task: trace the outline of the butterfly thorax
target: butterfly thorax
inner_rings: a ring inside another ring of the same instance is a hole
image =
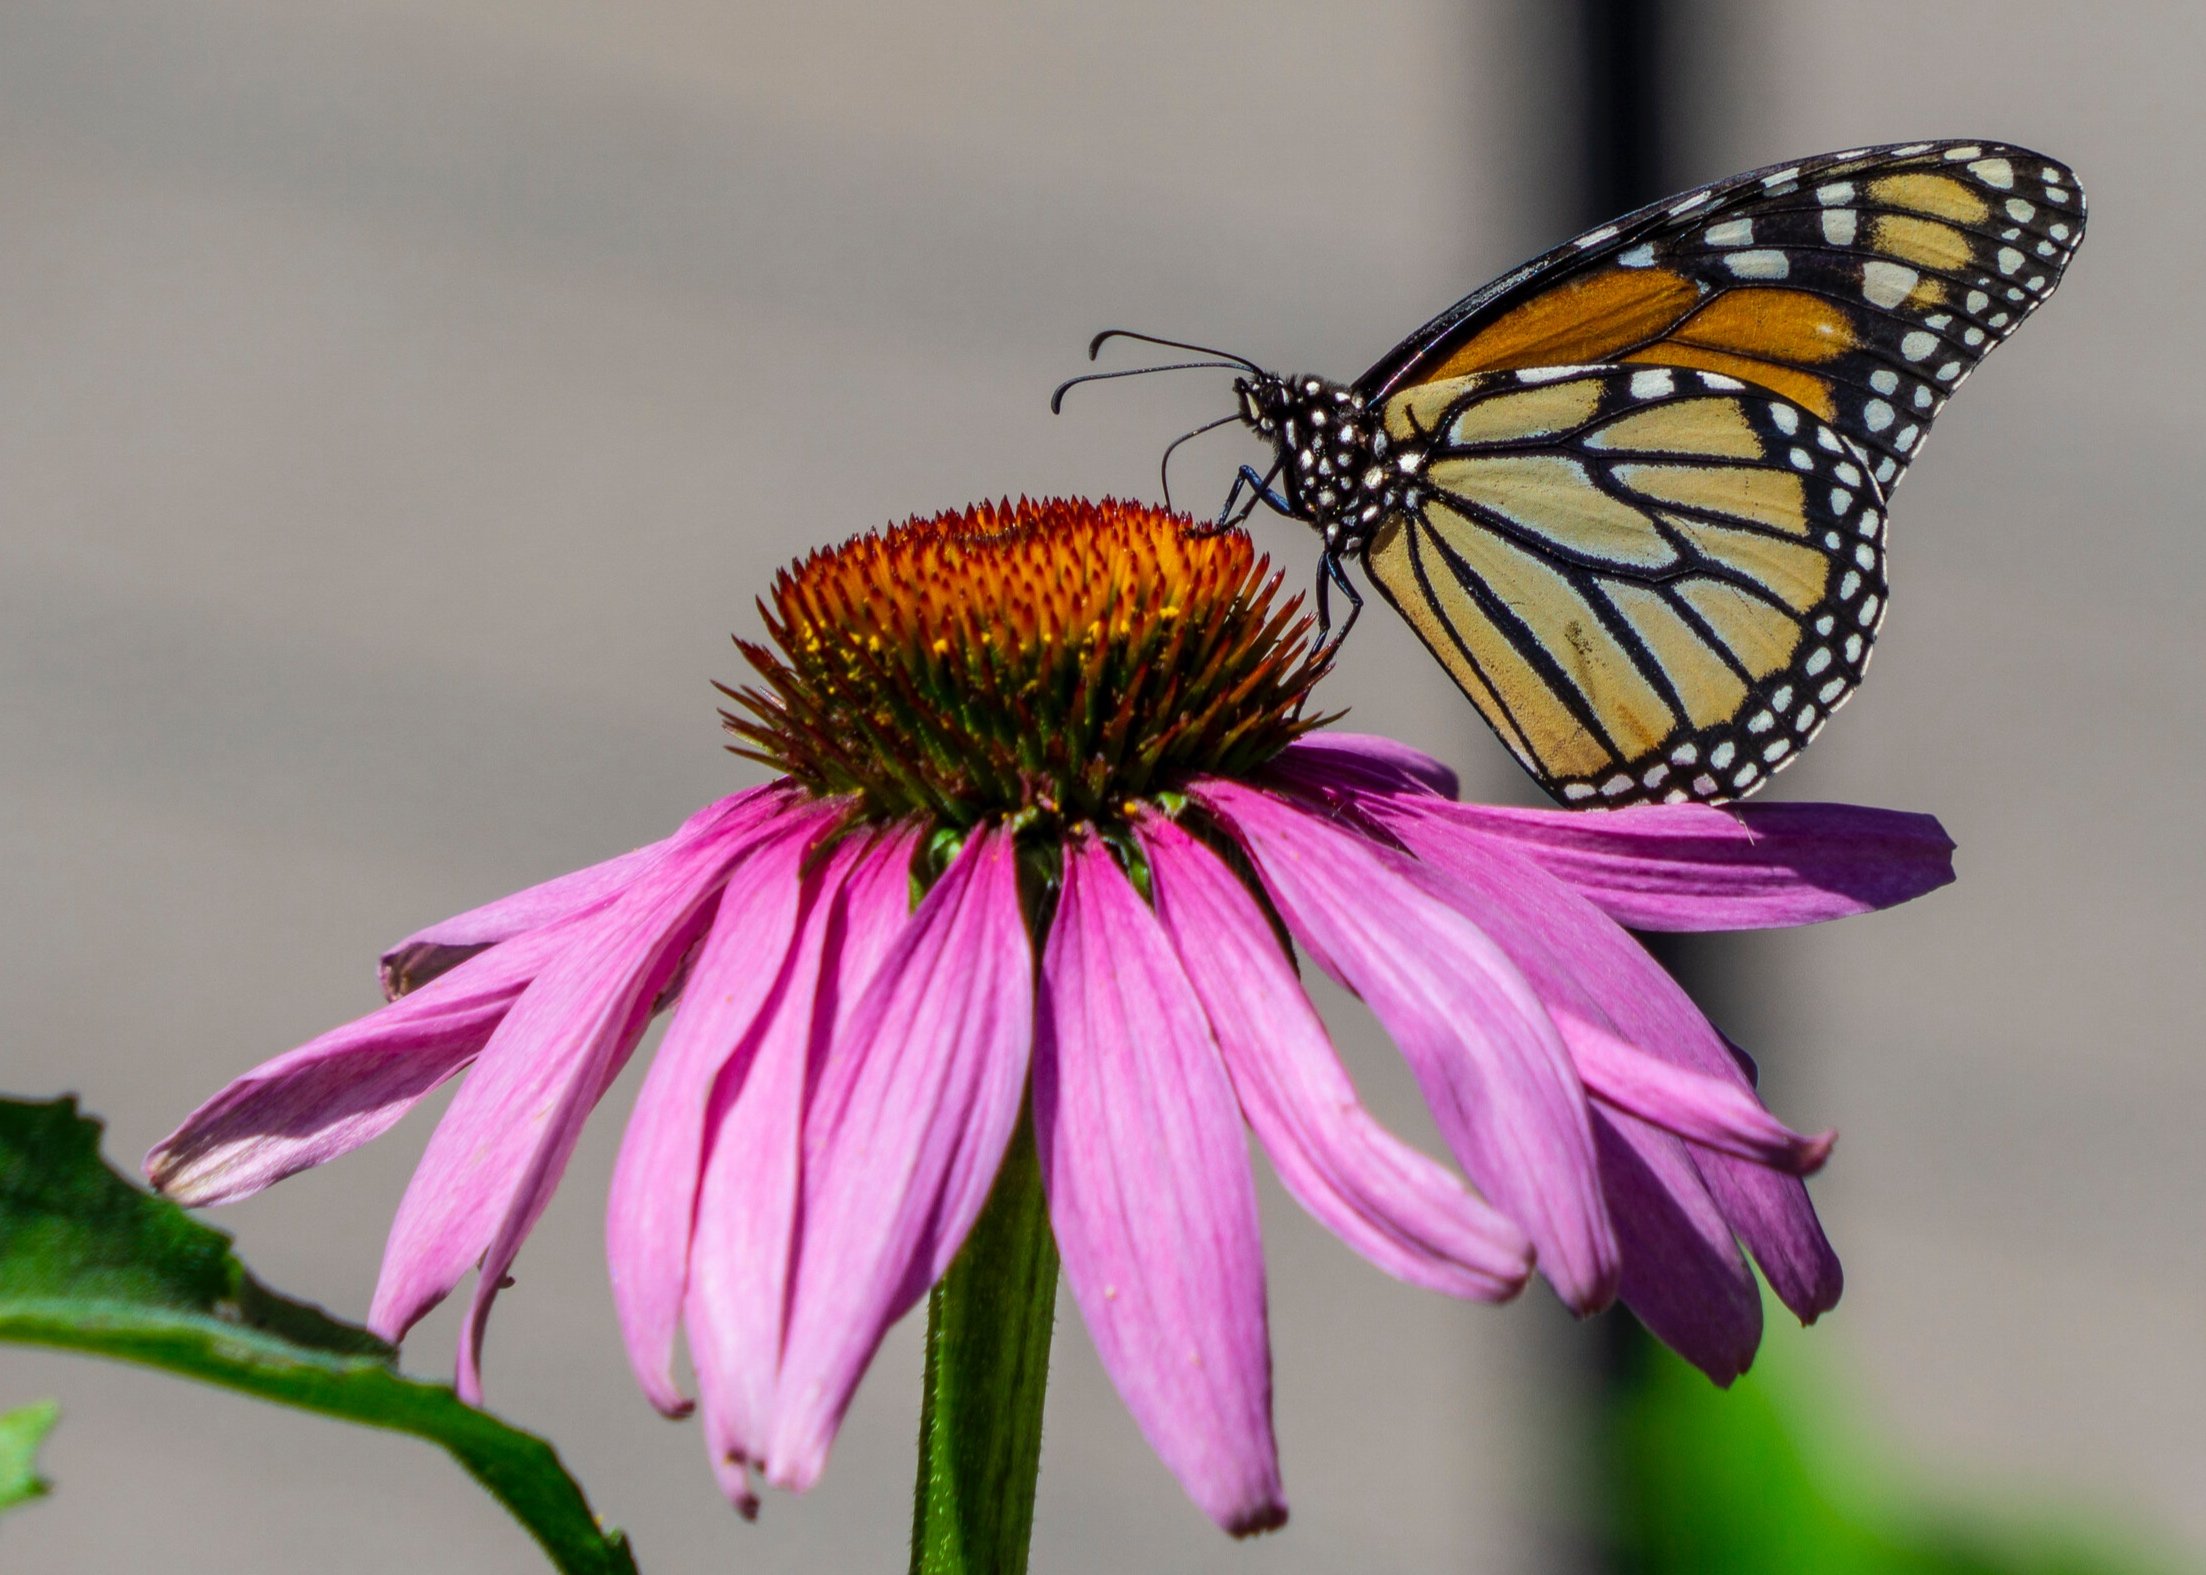
[[[1276,484],[1292,515],[1321,532],[1329,549],[1342,557],[1358,555],[1380,523],[1390,514],[1416,503],[1425,455],[1422,446],[1405,445],[1390,436],[1380,415],[1355,388],[1318,377],[1265,375],[1237,380],[1244,422],[1276,450]]]

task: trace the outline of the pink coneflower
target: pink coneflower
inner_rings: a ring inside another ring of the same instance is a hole
[[[250,1072],[194,1113],[146,1162],[158,1188],[190,1204],[234,1200],[381,1134],[441,1082],[471,1065],[398,1209],[369,1321],[394,1340],[478,1267],[458,1354],[462,1392],[475,1397],[484,1318],[590,1116],[658,1010],[673,1009],[624,1136],[607,1217],[613,1291],[638,1382],[661,1410],[685,1411],[676,1344],[685,1336],[712,1461],[729,1496],[749,1508],[752,1475],[798,1490],[817,1479],[852,1393],[885,1331],[944,1277],[992,1196],[1037,1173],[1064,1274],[1107,1369],[1156,1452],[1219,1525],[1243,1533],[1285,1518],[1272,1426],[1266,1300],[1247,1128],[1296,1200],[1358,1252],[1399,1278],[1463,1298],[1503,1301],[1537,1268],[1580,1314],[1622,1297],[1656,1333],[1722,1383],[1747,1367],[1759,1337],[1759,1299],[1739,1241],[1803,1320],[1836,1301],[1840,1274],[1799,1181],[1828,1151],[1765,1113],[1744,1062],[1625,931],[1801,924],[1898,902],[1950,880],[1950,843],[1929,818],[1830,805],[1549,812],[1464,805],[1437,763],[1388,741],[1320,731],[1305,702],[1323,668],[1301,616],[1241,533],[1190,537],[1181,518],[1128,504],[1020,503],[915,522],[805,559],[775,583],[767,647],[743,646],[765,686],[737,694],[733,733],[781,776],[703,808],[667,840],[504,899],[409,937],[382,959],[388,1005]],[[1371,1008],[1409,1059],[1455,1167],[1388,1135],[1358,1102],[1284,944],[1285,935]]]

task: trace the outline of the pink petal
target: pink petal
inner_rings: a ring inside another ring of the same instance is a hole
[[[1455,773],[1441,762],[1392,738],[1327,729],[1292,742],[1271,764],[1271,769],[1284,775],[1332,781],[1369,791],[1433,795],[1453,801],[1460,787]]]
[[[799,868],[831,817],[792,812],[745,854],[730,873],[712,924],[692,966],[691,978],[636,1100],[614,1171],[607,1206],[608,1255],[615,1306],[638,1382],[655,1406],[672,1415],[687,1409],[673,1376],[675,1336],[679,1326],[710,1097],[722,1069],[746,1061],[753,1047],[749,1034],[761,1009],[767,1007],[798,924]]]
[[[348,1153],[394,1126],[418,1101],[475,1058],[526,986],[564,948],[588,936],[592,919],[587,915],[543,930],[456,968],[413,993],[265,1063],[215,1094],[146,1155],[145,1172],[155,1188],[179,1203],[198,1206],[236,1201],[296,1172]]]
[[[1623,1249],[1622,1299],[1656,1337],[1691,1361],[1719,1385],[1727,1385],[1749,1367],[1761,1338],[1761,1305],[1756,1285],[1734,1242],[1731,1227],[1682,1144],[1669,1135],[1619,1112],[1596,1110],[1595,1128],[1601,1151],[1605,1187]]]
[[[486,1264],[462,1347],[462,1391],[472,1388],[473,1350],[480,1317],[520,1240],[554,1185],[583,1119],[645,1027],[653,1001],[695,937],[703,909],[748,841],[743,827],[723,839],[697,842],[631,889],[592,928],[590,946],[567,948],[532,982],[494,1034],[433,1135],[394,1220],[369,1326],[393,1340],[450,1290],[479,1256]]]
[[[603,907],[671,851],[724,829],[734,815],[755,815],[771,808],[779,785],[770,784],[715,801],[693,814],[671,837],[524,890],[456,916],[406,938],[383,954],[379,976],[387,999],[395,999],[418,988],[480,951],[528,932]]]
[[[1609,917],[1515,848],[1462,823],[1451,812],[1368,799],[1364,804],[1422,861],[1450,878],[1548,999],[1592,1022],[1604,1017],[1628,1043],[1679,1066],[1750,1088],[1739,1061],[1678,983]],[[1786,1305],[1808,1322],[1835,1303],[1841,1286],[1837,1260],[1825,1242],[1799,1178],[1705,1148],[1693,1156],[1716,1199]]]
[[[1015,853],[1009,836],[976,829],[895,942],[833,1046],[806,1121],[803,1229],[767,1476],[775,1485],[802,1490],[816,1480],[855,1386],[884,1332],[939,1278],[980,1212],[1015,1127],[1024,1091],[1032,1040],[1032,953],[1018,899]]]
[[[1769,1114],[1752,1091],[1737,1080],[1698,1073],[1643,1052],[1599,1024],[1563,1011],[1556,1016],[1584,1084],[1593,1097],[1694,1143],[1764,1165],[1807,1176],[1822,1167],[1834,1139],[1828,1132],[1811,1137],[1792,1131]]]
[[[1253,1182],[1234,1096],[1198,1001],[1161,927],[1098,842],[1068,851],[1062,893],[1045,952],[1034,1070],[1034,1116],[1038,1154],[1064,1271],[1104,1366],[1146,1437],[1198,1506],[1236,1536],[1276,1526],[1285,1520],[1272,1420],[1263,1262]]]
[[[1597,1104],[1592,1121],[1600,1146],[1603,1188],[1621,1247],[1623,1299],[1655,1334],[1724,1385],[1744,1371],[1758,1346],[1761,1324],[1759,1296],[1724,1216],[1687,1149],[1672,1136],[1613,1106],[1637,1109],[1696,1137],[1792,1164],[1820,1158],[1821,1141],[1800,1139],[1769,1118],[1732,1069],[1728,1080],[1681,1070],[1644,1053],[1614,1033],[1601,996],[1581,983],[1563,940],[1580,924],[1614,941],[1646,968],[1653,962],[1611,922],[1509,850],[1457,834],[1452,824],[1436,835],[1423,818],[1396,805],[1376,805],[1355,782],[1313,782],[1344,810],[1379,810],[1381,821],[1444,874],[1434,889],[1477,921],[1524,971],[1550,1009]]]
[[[1837,1304],[1843,1289],[1843,1268],[1820,1225],[1804,1184],[1796,1177],[1722,1155],[1703,1155],[1697,1160],[1712,1193],[1759,1264],[1774,1293],[1806,1324]],[[1726,1039],[1724,1045],[1744,1068],[1751,1068],[1751,1060]]]
[[[1932,816],[1845,805],[1774,802],[1732,806],[1654,805],[1609,812],[1529,809],[1467,804],[1438,806],[1433,812],[1511,846],[1595,903],[1620,923],[1644,930],[1695,931],[1780,927],[1812,923],[1897,905],[1953,881],[1952,841]]]
[[[1557,1031],[1524,975],[1495,942],[1439,894],[1415,862],[1308,810],[1233,783],[1205,779],[1193,792],[1232,826],[1284,920],[1321,966],[1368,1002],[1408,1059],[1449,1147],[1487,1197],[1526,1230],[1538,1249],[1540,1268],[1568,1305],[1582,1314],[1607,1304],[1617,1288],[1617,1247],[1605,1210],[1584,1093]]]
[[[1475,1300],[1505,1300],[1519,1291],[1530,1269],[1530,1243],[1518,1227],[1469,1190],[1453,1173],[1390,1135],[1361,1104],[1270,925],[1248,892],[1216,856],[1166,818],[1150,816],[1139,827],[1149,865],[1155,909],[1210,1022],[1245,1115],[1292,1197],[1350,1246],[1384,1270],[1410,1283]]]
[[[717,1471],[733,1467],[749,1493],[744,1467],[762,1461],[771,1438],[800,1215],[802,1118],[808,1091],[831,1040],[838,999],[851,1003],[909,915],[909,834],[873,843],[848,838],[805,879],[804,921],[763,1016],[713,1092],[712,1136],[698,1198],[684,1310],[703,1403],[706,1440]],[[860,931],[883,937],[875,947],[853,943]]]

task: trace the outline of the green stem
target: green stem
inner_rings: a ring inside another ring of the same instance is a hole
[[[988,1203],[950,1270],[930,1296],[911,1561],[912,1575],[1022,1575],[1027,1568],[1059,1262],[1044,1200],[1030,1113],[1023,1114]]]

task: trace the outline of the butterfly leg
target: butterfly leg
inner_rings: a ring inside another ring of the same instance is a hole
[[[1364,600],[1346,571],[1342,556],[1329,548],[1321,557],[1317,578],[1315,596],[1321,652],[1328,646],[1335,650],[1344,642],[1363,608]],[[1328,592],[1336,584],[1348,600],[1349,610],[1345,620],[1336,632],[1332,630]]]
[[[1285,516],[1294,517],[1293,508],[1270,485],[1271,477],[1277,473],[1277,465],[1269,474],[1258,474],[1253,466],[1244,464],[1235,479],[1216,520],[1208,525],[1197,528],[1196,534],[1209,535],[1218,533],[1243,523],[1259,501]],[[1250,493],[1246,503],[1241,503],[1244,487]],[[1241,507],[1238,515],[1234,513],[1237,503]]]

